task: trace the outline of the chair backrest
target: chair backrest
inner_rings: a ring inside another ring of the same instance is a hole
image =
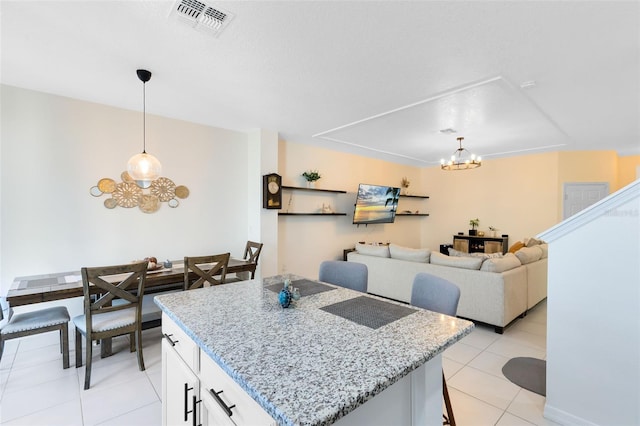
[[[244,259],[252,263],[258,264],[258,260],[264,243],[253,242],[251,241],[247,241],[244,254]]]
[[[412,305],[436,312],[452,316],[456,316],[457,309],[460,296],[460,290],[456,285],[445,279],[426,273],[417,273],[413,282],[411,300]]]
[[[147,260],[135,263],[100,267],[81,267],[81,273],[83,282],[84,304],[84,311],[86,318],[87,330],[91,329],[92,315],[136,307],[136,319],[140,322],[141,314],[141,307],[148,264]],[[120,299],[129,302],[112,305],[113,299]],[[99,295],[96,299],[92,301],[92,295]]]
[[[337,285],[343,287],[366,293],[368,284],[368,270],[366,265],[357,262],[337,261],[323,261],[320,266],[319,273],[319,280],[325,282]]]
[[[184,257],[184,290],[188,290],[203,287],[222,284],[225,282],[230,253],[211,255],[206,256],[188,257]],[[216,275],[220,275],[220,279],[215,278]]]

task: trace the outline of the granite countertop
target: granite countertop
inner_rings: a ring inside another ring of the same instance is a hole
[[[357,323],[321,309],[326,306],[363,296],[358,292],[334,286],[332,290],[302,297],[285,310],[277,302],[277,293],[265,287],[282,282],[284,275],[170,294],[155,297],[156,304],[171,318],[262,407],[281,425],[329,425],[347,414],[438,354],[473,330],[473,323],[413,307],[415,312],[375,329]],[[408,306],[372,296],[367,297],[404,307]],[[288,275],[294,282],[302,277]]]

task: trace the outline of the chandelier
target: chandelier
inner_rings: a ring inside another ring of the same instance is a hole
[[[158,159],[153,155],[146,153],[146,82],[150,80],[152,73],[146,70],[140,69],[136,71],[138,77],[143,83],[143,149],[142,153],[132,156],[129,160],[127,166],[127,170],[132,179],[140,183],[143,188],[149,187],[153,181],[159,177],[161,172],[161,165]]]
[[[463,137],[458,137],[459,147],[452,155],[448,162],[441,158],[441,169],[446,170],[462,170],[473,169],[481,166],[481,157],[476,157],[475,154],[472,154],[464,148],[462,146]]]

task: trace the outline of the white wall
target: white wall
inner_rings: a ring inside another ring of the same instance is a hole
[[[640,421],[640,294],[640,180],[580,213],[540,236],[550,243],[549,250],[547,340],[547,392],[545,416],[561,424],[590,425],[638,425]]]
[[[104,176],[118,181],[129,157],[142,150],[142,113],[6,86],[1,86],[1,205],[0,209],[1,261],[1,294],[5,295],[15,276],[78,270],[82,267],[127,262],[148,256],[177,259],[190,255],[230,251],[235,256],[241,256],[248,236],[248,214],[256,214],[256,206],[248,207],[248,137],[246,133],[224,130],[147,114],[147,151],[157,156],[163,165],[163,175],[190,189],[190,196],[173,210],[164,203],[157,213],[146,214],[136,208],[128,209],[117,207],[111,210],[103,207],[105,196],[94,198],[88,192]]]

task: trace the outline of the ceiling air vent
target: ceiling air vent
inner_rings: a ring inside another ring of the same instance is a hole
[[[170,16],[181,22],[189,25],[198,30],[203,31],[217,37],[233,18],[233,14],[220,8],[215,8],[197,0],[177,0],[172,10]]]

